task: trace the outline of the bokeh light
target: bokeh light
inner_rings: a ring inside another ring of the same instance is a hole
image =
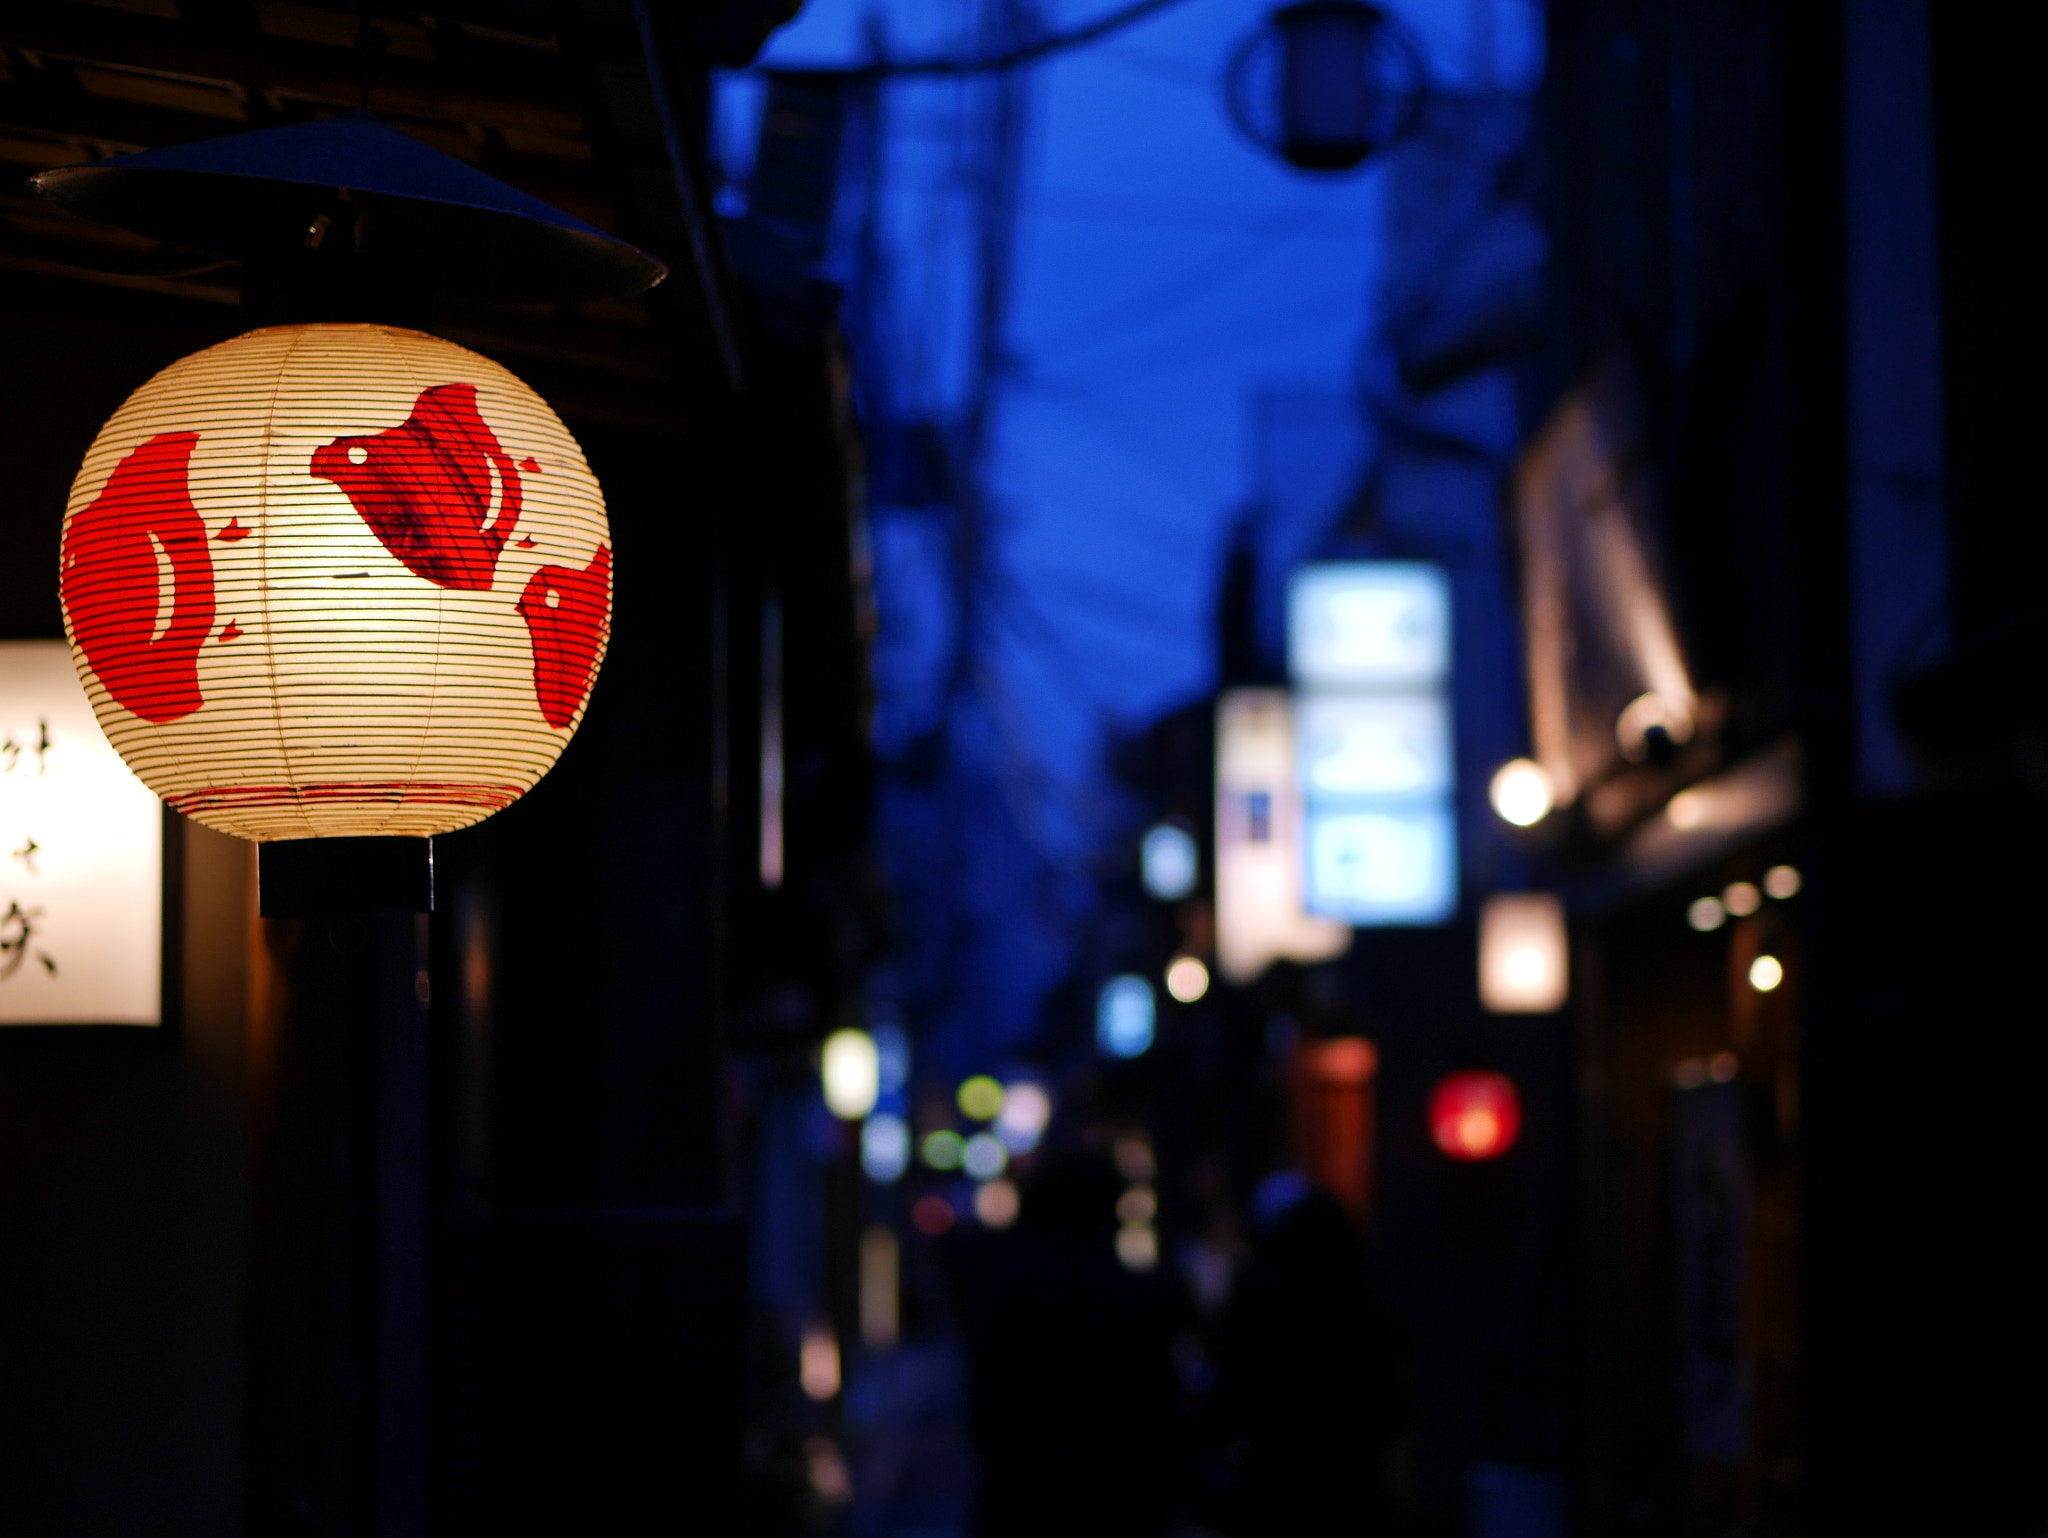
[[[1758,955],[1751,963],[1748,973],[1748,981],[1757,992],[1770,992],[1779,987],[1784,978],[1784,967],[1778,958],[1767,953]]]
[[[1004,1172],[1008,1162],[1008,1153],[1000,1139],[991,1133],[983,1132],[968,1139],[962,1150],[960,1165],[968,1176],[977,1181],[991,1180]]]
[[[1002,1109],[1005,1096],[1003,1086],[995,1079],[986,1075],[976,1075],[964,1080],[957,1091],[956,1102],[962,1114],[973,1121],[989,1121],[996,1117]]]
[[[1131,1059],[1143,1054],[1152,1044],[1155,1032],[1156,1002],[1152,986],[1146,978],[1133,974],[1122,974],[1106,979],[1098,996],[1096,1034],[1098,1047],[1108,1056]]]
[[[1468,1071],[1451,1074],[1437,1084],[1429,1103],[1430,1133],[1440,1150],[1453,1159],[1468,1162],[1490,1160],[1508,1151],[1518,1139],[1522,1118],[1518,1094],[1512,1082],[1500,1073]]]
[[[1199,854],[1194,838],[1184,828],[1172,823],[1161,823],[1146,831],[1140,847],[1141,880],[1148,895],[1163,901],[1177,901],[1190,895],[1196,888],[1199,877]]]
[[[1020,1081],[1006,1086],[1002,1108],[996,1120],[995,1130],[1013,1156],[1028,1153],[1036,1148],[1049,1124],[1053,1109],[1051,1097],[1041,1085],[1030,1081]]]
[[[1497,770],[1490,783],[1489,791],[1492,807],[1503,820],[1517,827],[1529,827],[1542,820],[1554,807],[1554,793],[1549,774],[1532,759],[1519,758],[1510,761]]]
[[[1015,1222],[1020,1210],[1020,1196],[1017,1188],[1010,1180],[997,1178],[978,1186],[974,1196],[974,1210],[977,1220],[991,1229],[1005,1229]]]
[[[921,1152],[925,1163],[932,1169],[943,1171],[959,1169],[964,1151],[964,1141],[958,1132],[942,1127],[927,1133],[923,1140]]]
[[[869,1117],[862,1127],[860,1152],[863,1171],[869,1179],[879,1184],[889,1184],[901,1178],[910,1163],[912,1138],[909,1127],[902,1117],[891,1113],[878,1113]]]
[[[1771,898],[1780,900],[1789,899],[1797,894],[1803,884],[1800,872],[1788,863],[1771,867],[1765,874],[1762,881],[1763,891]]]
[[[912,1208],[912,1223],[921,1233],[935,1237],[949,1231],[954,1224],[956,1217],[953,1205],[942,1196],[931,1194],[920,1199]]]
[[[1116,1253],[1119,1260],[1127,1269],[1137,1272],[1148,1272],[1156,1268],[1158,1261],[1158,1240],[1156,1231],[1149,1227],[1127,1226],[1119,1230],[1116,1240]]]
[[[838,1394],[841,1382],[840,1352],[836,1336],[828,1325],[815,1324],[806,1328],[801,1339],[799,1366],[800,1384],[805,1395],[816,1402],[828,1401]]]
[[[1728,913],[1737,917],[1746,917],[1755,913],[1761,907],[1762,895],[1756,884],[1745,881],[1738,881],[1728,885],[1723,891],[1721,900]]]
[[[821,1061],[821,1076],[825,1101],[832,1114],[844,1120],[861,1120],[873,1110],[879,1094],[879,1062],[874,1040],[865,1031],[848,1028],[833,1032],[824,1042]]]
[[[1196,957],[1184,955],[1172,960],[1165,974],[1165,985],[1170,995],[1179,1002],[1186,1004],[1194,1003],[1206,995],[1210,982],[1210,974],[1205,964]]]
[[[1720,897],[1709,895],[1694,900],[1687,909],[1687,922],[1695,931],[1708,932],[1718,929],[1726,922],[1727,912]]]

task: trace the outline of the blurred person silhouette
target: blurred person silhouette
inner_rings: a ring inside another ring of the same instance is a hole
[[[1218,1516],[1233,1538],[1361,1538],[1391,1529],[1385,1470],[1400,1416],[1393,1342],[1368,1242],[1339,1201],[1297,1172],[1269,1176],[1256,1191],[1250,1210],[1251,1261],[1232,1293],[1218,1343],[1216,1412],[1229,1452],[1230,1476]]]
[[[1170,1345],[1185,1309],[1171,1283],[1124,1268],[1114,1247],[1121,1181],[1110,1160],[1089,1153],[1051,1159],[1026,1186],[1017,1227],[1005,1234],[962,1235],[954,1267],[969,1339],[973,1430],[984,1468],[977,1538],[1151,1538],[1165,1531],[1179,1494],[1177,1385]]]

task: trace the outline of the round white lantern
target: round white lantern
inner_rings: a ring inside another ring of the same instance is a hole
[[[472,824],[524,794],[554,762],[579,722],[609,634],[612,553],[602,494],[574,439],[542,399],[501,366],[438,337],[387,326],[322,324],[257,329],[175,363],[139,389],[100,431],[71,490],[62,545],[62,602],[75,662],[104,732],[139,778],[175,809],[209,826],[252,839],[435,834]]]

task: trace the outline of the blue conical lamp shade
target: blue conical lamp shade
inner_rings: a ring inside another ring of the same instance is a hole
[[[378,250],[427,267],[442,291],[498,300],[579,300],[637,294],[662,280],[667,268],[653,256],[393,129],[365,111],[283,127],[232,135],[45,171],[30,180],[36,193],[85,216],[186,247],[242,257],[288,250],[303,243],[307,229],[342,189],[371,208]]]

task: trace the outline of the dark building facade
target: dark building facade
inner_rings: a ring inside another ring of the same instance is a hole
[[[610,648],[583,724],[553,772],[505,815],[436,842],[438,901],[430,917],[258,919],[253,848],[173,818],[167,833],[173,1010],[162,1030],[39,1028],[0,1036],[8,1166],[0,1523],[23,1533],[737,1531],[746,1389],[745,1241],[725,1089],[730,1008],[797,978],[830,1019],[860,946],[866,692],[857,454],[842,362],[826,325],[796,340],[770,331],[720,247],[701,128],[709,66],[747,60],[790,6],[194,4],[10,6],[0,28],[0,360],[11,477],[0,635],[57,638],[57,542],[69,481],[101,421],[159,368],[242,329],[237,266],[87,222],[29,196],[35,170],[357,109],[662,257],[672,276],[640,298],[499,308],[443,297],[433,329],[508,365],[564,417],[604,488],[618,552]],[[763,822],[779,822],[776,869],[759,857]]]
[[[1649,882],[1582,929],[1580,950],[1581,1512],[1588,1531],[1732,1530],[1745,1521],[1825,1534],[1899,1525],[2020,1533],[2042,1512],[2022,1449],[2041,1427],[2008,1390],[2037,1371],[2048,1338],[2017,1282],[2012,1221],[2047,1174],[2036,1142],[1988,1108],[2042,1071],[2040,1036],[2023,1027],[2026,941],[2039,924],[2040,788],[2027,759],[2039,681],[2024,682],[2037,602],[2014,576],[2034,566],[2021,419],[2038,395],[2039,303],[2011,265],[2039,260],[2038,217],[2011,189],[2039,134],[2012,111],[2006,64],[1983,19],[1913,2],[1812,8],[1553,4],[1546,110],[1555,331],[1531,398],[1541,414],[1604,349],[1622,348],[1639,375],[1647,425],[1638,472],[1654,487],[1674,604],[1702,688],[1723,691],[1722,762],[1739,764],[1790,732],[1800,750],[1800,814],[1776,833],[1737,839],[1684,876]],[[1781,861],[1804,873],[1801,895],[1707,934],[1687,933],[1686,903]],[[1784,962],[1785,986],[1760,994],[1747,971],[1759,952]],[[1723,1053],[1727,1088],[1703,1073]]]

